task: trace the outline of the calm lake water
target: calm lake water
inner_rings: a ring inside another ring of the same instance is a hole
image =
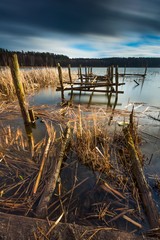
[[[147,68],[147,74],[144,81],[142,77],[133,76],[129,76],[124,78],[119,78],[119,82],[123,82],[126,84],[119,87],[119,91],[124,91],[124,94],[119,94],[118,99],[118,108],[124,109],[128,103],[143,103],[147,104],[151,106],[155,106],[160,107],[160,69],[156,68]],[[61,99],[60,92],[56,92],[56,89],[50,88],[45,89],[41,89],[32,99],[32,103],[33,101],[35,105],[48,104],[55,104],[59,103]],[[78,92],[74,90],[74,99],[73,99],[75,103],[87,104],[91,93],[82,92],[80,97]],[[105,105],[108,100],[107,96],[103,93],[99,94],[94,93],[93,99],[92,100],[92,104],[101,104]],[[141,68],[127,68],[125,72],[129,74],[132,73],[136,73],[143,74],[145,69]],[[106,74],[106,68],[93,68],[93,73],[98,75],[102,75]],[[69,101],[70,96],[70,92],[65,92],[65,96]],[[119,68],[119,73],[124,73],[124,68]],[[135,80],[141,85],[138,85],[133,81]],[[74,67],[71,71],[77,71]]]
[[[126,85],[119,86],[119,90],[124,92],[124,94],[118,94],[118,101],[116,107],[117,109],[121,109],[132,110],[133,104],[135,108],[135,115],[137,116],[139,125],[139,130],[142,137],[142,143],[143,143],[141,147],[147,161],[146,167],[146,171],[149,175],[156,174],[160,177],[160,68],[147,68],[147,74],[145,78],[138,76],[128,76],[119,78],[119,82],[124,82]],[[56,92],[56,89],[50,88],[45,89],[41,89],[35,96],[30,99],[30,103],[34,105],[49,104],[49,105],[61,103],[61,97],[60,92]],[[80,96],[77,91],[74,91],[73,102],[77,104],[88,104],[91,93],[86,92],[82,92]],[[106,107],[108,102],[108,96],[103,93],[94,94],[92,100],[92,104],[95,105]],[[127,68],[125,73],[132,74],[144,74],[145,68]],[[93,68],[93,73],[100,75],[106,75],[106,68]],[[70,92],[65,92],[65,97],[68,101],[70,98]],[[124,68],[119,68],[119,73],[124,73]],[[114,104],[115,98],[112,94],[111,103]],[[73,68],[72,71],[77,73],[77,69]],[[154,119],[154,118],[159,119],[159,121]],[[135,83],[138,81],[139,85]]]

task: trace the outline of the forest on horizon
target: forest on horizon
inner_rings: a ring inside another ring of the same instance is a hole
[[[160,58],[148,57],[123,57],[101,58],[69,58],[69,57],[62,54],[57,54],[46,52],[42,52],[26,51],[28,52],[20,51],[11,51],[1,48],[0,49],[0,66],[8,66],[8,60],[10,56],[14,53],[16,53],[18,57],[20,67],[42,67],[44,66],[49,67],[53,67],[57,66],[57,63],[60,63],[62,67],[67,67],[70,63],[71,67],[79,67],[80,65],[83,67],[87,66],[90,67],[105,67],[113,65],[117,65],[120,67],[160,67]]]

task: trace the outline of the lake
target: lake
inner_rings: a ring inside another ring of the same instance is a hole
[[[147,173],[150,175],[155,174],[159,175],[160,171],[160,165],[159,161],[160,157],[160,116],[160,68],[148,68],[147,73],[145,78],[138,76],[127,76],[119,78],[119,82],[124,82],[126,85],[119,86],[119,90],[124,91],[124,94],[119,94],[117,103],[116,108],[131,111],[134,104],[135,114],[137,118],[139,131],[142,138],[142,145],[141,147],[147,163],[145,168]],[[61,102],[61,96],[60,92],[56,92],[56,88],[52,88],[48,88],[42,89],[36,93],[33,97],[30,98],[30,105],[40,105],[45,104],[49,105],[58,104]],[[108,96],[103,93],[94,93],[91,104],[95,106],[108,107]],[[73,100],[74,104],[88,104],[91,93],[85,92],[81,92],[81,96],[78,91],[74,91]],[[144,74],[145,68],[127,68],[126,71],[127,74]],[[93,68],[93,73],[100,75],[106,75],[106,68]],[[70,91],[65,91],[65,97],[68,101],[70,98]],[[114,104],[115,95],[114,97],[114,93],[111,98],[111,103]],[[124,73],[124,68],[119,68],[119,73]],[[72,68],[72,72],[77,72],[77,68]],[[84,72],[84,69],[81,70]]]

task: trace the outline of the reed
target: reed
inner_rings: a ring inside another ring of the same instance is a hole
[[[67,220],[70,214],[77,219],[82,215],[78,215],[81,210],[80,202],[78,202],[78,191],[81,195],[81,189],[77,190],[84,183],[91,177],[88,175],[78,181],[78,167],[79,161],[95,171],[96,171],[96,183],[94,189],[91,189],[88,195],[90,195],[89,202],[91,208],[85,213],[86,221],[97,219],[98,224],[106,224],[109,228],[118,221],[123,220],[127,227],[128,221],[136,228],[141,228],[141,218],[144,216],[141,210],[141,203],[138,191],[131,174],[131,169],[129,163],[129,156],[123,132],[122,130],[116,130],[107,124],[111,113],[101,109],[93,109],[88,111],[83,107],[78,107],[72,108],[68,106],[61,109],[49,106],[38,106],[34,108],[37,117],[44,119],[44,123],[49,123],[46,127],[49,139],[43,139],[35,145],[35,162],[32,161],[29,154],[27,140],[20,129],[14,130],[9,126],[1,126],[0,135],[0,194],[1,198],[0,205],[0,210],[9,212],[16,211],[20,212],[24,215],[36,213],[35,208],[38,201],[45,191],[49,182],[50,176],[54,176],[52,168],[59,156],[63,156],[59,150],[65,146],[63,139],[64,129],[68,123],[71,129],[71,141],[67,148],[67,153],[64,151],[66,159],[70,160],[62,165],[62,170],[74,168],[71,185],[66,188],[65,183],[66,179],[59,180],[54,192],[54,196],[47,209],[49,219],[56,218],[58,214]],[[1,103],[1,115],[3,119],[13,122],[9,115],[17,117],[18,108],[13,109],[13,104],[9,103],[3,111],[3,106]],[[62,134],[55,136],[57,128],[52,128],[54,124],[61,126]],[[104,199],[99,198],[92,199],[95,193],[104,195]],[[134,136],[134,145],[139,144],[139,140],[136,133]],[[115,110],[115,115],[119,117],[120,112]],[[52,140],[50,144],[50,137]],[[138,153],[138,146],[136,150]]]
[[[110,163],[110,153],[109,155],[110,144],[111,140],[107,131],[106,129],[104,132],[104,129],[101,123],[102,118],[100,121],[97,117],[97,114],[93,112],[90,117],[88,122],[88,117],[82,114],[79,107],[77,116],[77,120],[74,124],[74,138],[72,144],[73,144],[73,148],[76,152],[78,157],[82,162],[82,163],[87,165],[89,166],[94,170],[102,172],[107,172],[109,171],[111,166]]]
[[[55,87],[59,84],[58,73],[56,68],[40,68],[38,69],[28,69],[30,70],[25,69],[21,69],[20,74],[21,79],[26,94],[34,94],[38,89],[43,88],[50,86]],[[15,91],[10,70],[8,67],[6,68],[1,68],[0,71],[0,97],[1,99],[14,100],[15,98]],[[62,69],[62,72],[64,81],[69,81],[68,70],[66,69]],[[72,76],[73,80],[76,79],[76,75],[74,72]]]

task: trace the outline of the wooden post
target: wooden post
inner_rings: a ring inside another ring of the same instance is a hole
[[[113,64],[110,68],[110,80],[112,84],[113,82],[113,77],[114,73],[113,75],[114,70],[114,66]]]
[[[29,126],[31,122],[30,118],[26,104],[25,99],[25,95],[23,85],[21,81],[20,76],[19,66],[18,59],[16,54],[13,54],[10,59],[9,63],[11,71],[13,81],[17,96],[21,110],[22,115],[24,122],[25,125]]]
[[[71,84],[71,90],[70,103],[72,107],[73,101],[73,84]]]
[[[64,88],[63,83],[62,70],[60,64],[58,63],[57,65],[59,77],[59,80],[61,88],[61,96],[62,102],[63,104],[65,99],[64,96]]]
[[[25,95],[23,85],[20,78],[20,73],[18,59],[16,54],[13,54],[9,60],[9,64],[11,71],[13,82],[16,92],[16,93],[19,103],[22,115],[28,140],[31,153],[32,158],[34,155],[34,142],[31,125],[31,122],[27,106],[25,100]]]
[[[118,80],[119,76],[118,71],[118,66],[116,66],[115,72],[115,76],[116,90],[116,95],[118,92],[118,83],[119,85]]]
[[[90,68],[88,66],[88,77],[90,74]]]
[[[111,73],[111,67],[109,65],[108,70],[108,79],[110,83]]]
[[[85,75],[87,78],[87,67],[85,67]]]
[[[71,65],[69,63],[68,67],[68,71],[70,82],[70,84],[74,83],[72,82],[71,69]]]
[[[77,76],[78,74],[78,80],[80,77],[80,72],[78,67],[78,72]]]
[[[124,77],[126,73],[126,66],[125,64],[124,71]]]
[[[147,65],[145,68],[144,76],[146,76],[147,70]]]
[[[83,79],[81,66],[80,64],[79,69],[80,77],[81,83],[83,83]]]
[[[90,74],[92,75],[93,74],[92,67],[90,67]]]
[[[110,67],[107,67],[107,77],[109,80],[110,76]]]

